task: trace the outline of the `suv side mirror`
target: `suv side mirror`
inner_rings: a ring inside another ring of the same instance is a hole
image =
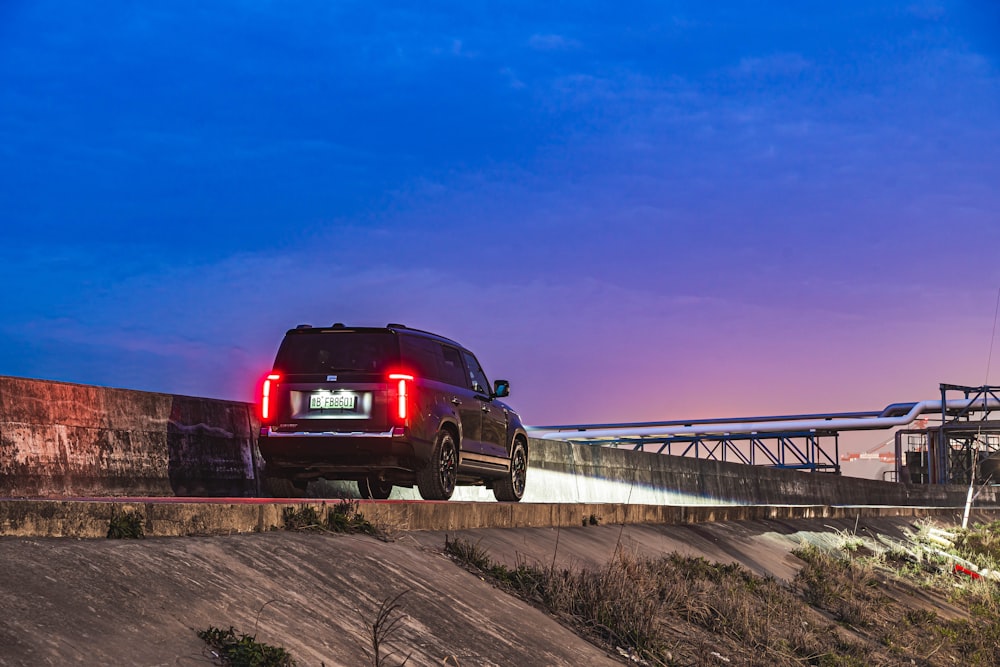
[[[509,395],[510,385],[509,381],[505,380],[496,380],[494,383],[494,396],[500,398],[505,397]]]

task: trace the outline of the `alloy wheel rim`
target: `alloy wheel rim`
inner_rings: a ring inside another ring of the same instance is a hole
[[[515,453],[514,460],[512,464],[513,472],[512,479],[514,488],[518,496],[522,495],[525,489],[526,473],[526,462],[523,447],[518,447]]]
[[[454,445],[450,438],[443,443],[440,462],[440,470],[442,486],[445,492],[448,493],[454,490],[457,464]]]

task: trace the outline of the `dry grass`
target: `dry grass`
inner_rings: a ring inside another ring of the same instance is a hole
[[[795,553],[806,562],[795,581],[806,601],[860,632],[869,643],[884,647],[889,654],[877,664],[896,664],[900,661],[923,665],[1000,665],[1000,597],[996,584],[986,581],[974,581],[944,572],[931,579],[918,571],[919,588],[929,587],[943,598],[947,596],[969,611],[967,618],[945,619],[927,605],[921,606],[905,603],[908,595],[917,591],[910,580],[876,569],[869,560],[824,553],[814,548],[804,548]]]
[[[794,553],[805,563],[790,586],[753,574],[738,564],[721,564],[675,554],[654,558],[621,552],[600,569],[563,569],[520,562],[513,569],[494,562],[480,546],[460,539],[446,542],[447,553],[504,588],[552,612],[587,637],[632,661],[652,665],[928,665],[1000,665],[1000,589],[995,582],[954,573],[945,563],[908,560],[907,552],[855,544],[827,549],[807,545]],[[996,545],[997,525],[970,531],[961,547],[986,559]]]
[[[812,545],[793,552],[806,563],[794,580],[808,604],[831,613],[834,619],[854,629],[865,629],[877,624],[879,610],[885,608],[890,601],[882,589],[871,562],[861,559],[838,558],[825,553]]]
[[[957,536],[955,542],[955,549],[957,554],[982,566],[995,570],[1000,569],[1000,521],[989,524],[977,526],[970,529],[957,531]]]
[[[592,640],[651,665],[738,665],[870,665],[864,645],[847,640],[829,623],[810,613],[802,599],[773,579],[758,577],[735,563],[725,565],[675,554],[655,559],[622,552],[602,569],[556,569],[519,563],[514,569],[493,563],[481,548],[460,539],[446,542],[447,553],[488,576],[499,585],[555,613]]]

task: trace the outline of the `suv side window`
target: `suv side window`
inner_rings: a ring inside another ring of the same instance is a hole
[[[410,335],[400,335],[400,342],[401,354],[405,364],[409,365],[421,377],[436,381],[448,381],[441,370],[440,353],[440,344],[428,339]]]
[[[449,384],[461,387],[468,387],[469,385],[465,378],[465,372],[462,365],[461,355],[457,349],[446,345],[441,345],[441,350],[443,355],[442,364],[442,379]]]
[[[469,375],[469,386],[475,391],[487,395],[491,394],[489,383],[484,372],[475,357],[470,353],[463,350],[462,355],[465,360]]]

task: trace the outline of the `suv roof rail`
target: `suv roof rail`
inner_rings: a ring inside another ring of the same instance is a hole
[[[296,326],[296,329],[308,329],[313,327],[309,324],[300,324]]]
[[[461,344],[447,337],[437,333],[421,329],[412,328],[402,324],[394,323],[389,323],[385,328],[392,329],[403,329],[407,331],[425,335],[447,342],[459,348],[464,348]]]
[[[331,328],[345,328],[345,325],[341,322],[337,322],[333,324]]]

